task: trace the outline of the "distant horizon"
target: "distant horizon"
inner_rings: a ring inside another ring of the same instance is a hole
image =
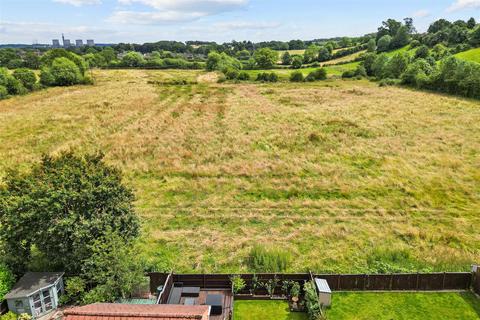
[[[123,43],[141,43],[163,41],[213,41],[219,43],[235,41],[288,41],[294,39],[307,40],[343,37],[358,37],[376,31],[381,22],[389,18],[400,20],[407,17],[412,17],[419,32],[424,32],[433,21],[443,18],[452,21],[473,17],[479,20],[480,12],[480,0],[425,0],[419,1],[409,0],[386,3],[379,0],[367,0],[360,3],[352,0],[340,0],[335,2],[298,0],[294,3],[281,1],[263,0],[3,0],[0,4],[0,44],[15,44],[30,45],[34,43],[51,44],[53,39],[61,39],[61,34],[72,41],[79,39],[94,39],[96,43],[110,44]]]

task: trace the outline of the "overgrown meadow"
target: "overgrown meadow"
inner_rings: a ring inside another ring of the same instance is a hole
[[[200,71],[94,70],[95,86],[56,87],[0,101],[0,173],[12,167],[24,168],[40,159],[41,153],[55,153],[73,148],[81,152],[104,151],[109,162],[122,169],[130,186],[135,189],[137,213],[141,216],[143,233],[137,253],[147,261],[147,270],[173,270],[180,272],[234,272],[252,270],[252,248],[259,244],[281,257],[283,271],[355,272],[428,271],[432,270],[453,271],[467,270],[480,256],[480,192],[479,152],[480,148],[480,105],[478,101],[396,87],[379,87],[375,82],[332,79],[313,83],[216,83],[215,74]]]

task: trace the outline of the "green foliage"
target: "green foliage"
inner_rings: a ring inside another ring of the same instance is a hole
[[[230,278],[232,285],[234,294],[237,294],[243,290],[246,286],[245,280],[239,275],[234,275],[230,277]]]
[[[54,61],[58,58],[65,58],[73,62],[77,66],[80,73],[83,76],[87,69],[87,65],[83,58],[72,52],[68,51],[64,49],[51,49],[46,52],[40,59],[42,67],[51,67]]]
[[[237,79],[239,75],[239,71],[235,69],[228,69],[230,70],[226,70],[225,75],[227,80],[233,80]]]
[[[0,100],[3,99],[7,98],[8,96],[8,92],[7,88],[3,85],[0,85]]]
[[[376,52],[377,48],[376,40],[373,38],[371,39],[370,39],[367,45],[367,52]]]
[[[91,253],[89,257],[83,260],[82,275],[90,284],[95,285],[98,289],[93,291],[97,300],[99,296],[101,301],[112,301],[118,297],[127,298],[142,281],[143,273],[140,262],[138,259],[131,243],[125,241],[124,237],[119,234],[108,229],[102,236],[94,240],[88,248]]]
[[[270,279],[264,283],[263,282],[263,286],[267,291],[270,297],[273,297],[275,293],[275,290],[278,285],[279,281],[278,277],[276,275],[271,279]]]
[[[9,311],[9,312],[1,316],[0,315],[0,320],[17,320],[18,317],[19,316],[11,311]]]
[[[289,52],[288,51],[284,51],[286,52],[282,55],[282,64],[285,65],[290,65],[292,62],[292,58]]]
[[[325,309],[319,302],[318,296],[315,285],[314,281],[309,281],[304,284],[304,289],[305,297],[304,295],[305,306],[308,316],[310,320],[319,320],[326,319]]]
[[[295,71],[291,73],[290,77],[290,81],[293,82],[302,82],[304,81],[304,77],[302,72],[300,71]]]
[[[269,73],[263,72],[265,73],[259,73],[257,76],[256,81],[269,82],[278,82],[278,75],[274,72]]]
[[[273,248],[266,248],[259,245],[255,245],[251,250],[249,256],[249,264],[251,269],[257,272],[281,272],[286,271],[291,261],[291,257],[290,253],[281,249]]]
[[[409,43],[410,39],[409,28],[404,25],[400,27],[395,35],[392,39],[390,45],[390,49],[394,49],[403,47],[407,45]]]
[[[418,47],[416,51],[415,52],[415,58],[418,59],[420,58],[423,59],[427,58],[429,55],[429,48],[425,45],[421,45],[423,46]]]
[[[303,64],[303,60],[302,56],[298,55],[297,55],[293,57],[292,62],[292,67],[293,69],[297,69],[301,68]]]
[[[247,50],[240,50],[242,51],[238,51],[236,55],[237,59],[241,60],[242,61],[248,61],[251,57],[250,52]]]
[[[291,297],[299,297],[300,295],[301,287],[299,283],[295,281],[294,281],[291,286],[290,291],[289,293]]]
[[[106,164],[102,154],[79,156],[71,152],[66,152],[54,157],[45,155],[40,163],[33,165],[27,173],[11,169],[4,178],[3,185],[0,191],[0,239],[4,246],[6,254],[4,258],[8,266],[19,275],[24,271],[31,258],[31,249],[33,245],[48,262],[52,269],[61,269],[70,274],[80,274],[82,263],[92,256],[96,241],[112,231],[120,233],[126,242],[134,238],[139,234],[138,220],[133,207],[134,193],[122,183],[122,176],[119,170]]]
[[[319,48],[318,52],[318,56],[317,60],[320,62],[327,61],[331,59],[332,57],[332,52],[325,46],[323,46]]]
[[[409,63],[409,55],[406,53],[397,53],[391,58],[390,58],[385,67],[383,77],[387,77],[394,78],[398,79],[407,68]]]
[[[262,48],[260,49],[255,51],[253,55],[253,58],[255,62],[255,66],[258,68],[263,69],[269,69],[273,67],[276,63],[278,60],[278,52],[275,51],[269,48]]]
[[[79,69],[76,64],[67,58],[62,57],[60,58],[56,58],[53,62],[49,70],[54,80],[52,85],[59,86],[68,86],[81,83],[80,82],[84,79]]]
[[[53,86],[55,82],[55,79],[50,70],[50,68],[45,67],[43,68],[42,69],[40,75],[40,83],[44,86]]]
[[[390,49],[390,45],[392,41],[392,37],[389,35],[385,35],[378,40],[377,47],[377,52],[385,52],[389,50]]]
[[[141,54],[141,53],[134,51],[129,51],[122,57],[121,62],[122,66],[129,67],[140,67],[144,65],[145,64],[145,60]]]
[[[37,81],[37,78],[35,74],[32,70],[25,68],[19,68],[14,71],[12,75],[15,78],[21,82],[23,86],[29,90],[33,90]]]
[[[250,292],[252,295],[256,292],[259,287],[260,289],[261,284],[259,280],[257,275],[254,273],[252,277],[252,282]]]
[[[318,59],[320,47],[314,44],[310,44],[312,45],[308,46],[304,53],[304,63],[310,63]]]
[[[325,68],[320,68],[309,73],[307,77],[306,76],[305,81],[309,82],[313,82],[319,80],[323,80],[327,79],[327,72]]]
[[[235,69],[239,70],[243,68],[241,62],[225,53],[210,52],[207,59],[206,66],[206,71],[220,71],[224,72],[226,70],[231,69]]]
[[[15,278],[13,274],[9,268],[4,264],[0,262],[0,302],[3,301],[4,295],[8,293],[14,284],[15,282]]]
[[[0,86],[1,86],[5,87],[9,95],[11,95],[24,94],[26,91],[25,87],[23,87],[22,83],[9,73],[7,69],[3,68],[0,68]]]
[[[61,304],[80,304],[83,299],[83,297],[86,291],[86,281],[82,278],[78,276],[74,276],[76,277],[67,278],[65,282],[65,294],[61,296]]]
[[[246,81],[250,80],[250,76],[249,73],[245,72],[246,71],[241,71],[238,75],[237,79],[242,81]]]

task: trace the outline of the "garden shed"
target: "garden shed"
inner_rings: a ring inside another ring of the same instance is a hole
[[[59,303],[59,298],[63,292],[63,272],[28,272],[18,281],[12,289],[5,297],[10,311],[19,314],[26,313],[31,315],[34,317],[38,317],[56,309]]]
[[[326,279],[315,278],[315,282],[318,293],[319,299],[319,303],[324,306],[327,307],[331,306],[331,300],[332,292]]]

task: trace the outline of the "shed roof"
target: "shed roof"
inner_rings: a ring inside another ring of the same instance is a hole
[[[331,293],[331,290],[328,284],[327,280],[318,278],[315,278],[315,282],[318,290],[319,290],[320,293]]]
[[[4,299],[10,299],[26,297],[41,289],[54,285],[60,277],[62,277],[64,273],[62,272],[28,272],[17,282],[9,293],[5,295]]]
[[[187,306],[183,305],[142,305],[105,303],[97,303],[65,310],[64,315],[64,320],[106,320],[110,319],[121,320],[133,319],[138,320],[179,320],[208,319],[210,307],[205,305]]]

